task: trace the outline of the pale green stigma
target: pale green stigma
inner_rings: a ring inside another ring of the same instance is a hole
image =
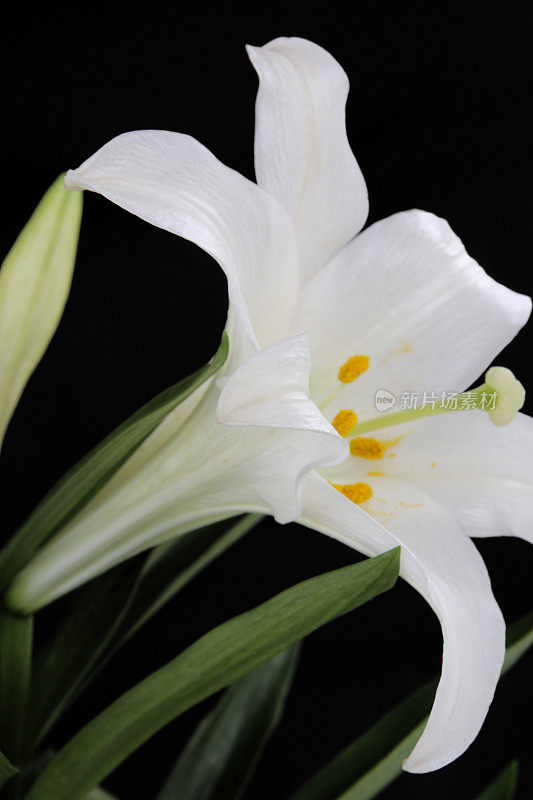
[[[522,407],[525,401],[525,390],[523,386],[516,378],[510,369],[503,367],[492,367],[487,372],[485,376],[486,384],[490,386],[496,394],[496,399],[494,408],[487,409],[490,418],[494,425],[499,426],[504,426],[510,423],[514,418],[516,414]]]

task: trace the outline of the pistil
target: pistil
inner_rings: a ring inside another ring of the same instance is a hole
[[[419,408],[410,409],[384,414],[356,424],[345,436],[359,436],[389,427],[414,421],[427,417],[459,411],[474,410],[486,411],[494,424],[498,426],[509,424],[522,406],[525,399],[525,389],[509,369],[501,367],[493,367],[486,373],[485,382],[475,389],[449,397],[438,402],[432,402]]]
[[[494,389],[485,383],[473,390],[453,396],[444,400],[417,408],[384,414],[356,424],[347,435],[361,435],[431,416],[465,410],[487,410],[488,403],[493,403]]]

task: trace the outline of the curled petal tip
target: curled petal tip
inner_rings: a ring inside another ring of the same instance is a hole
[[[402,770],[409,773],[414,774],[423,774],[430,771],[422,765],[415,762],[411,763],[410,757],[403,760],[402,765]]]
[[[68,170],[64,177],[64,185],[65,189],[70,191],[79,189],[81,188],[76,178],[76,170]]]

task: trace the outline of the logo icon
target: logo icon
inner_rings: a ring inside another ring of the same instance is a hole
[[[383,412],[390,411],[394,406],[396,402],[395,395],[388,391],[384,389],[378,389],[375,395],[375,406],[378,412]]]

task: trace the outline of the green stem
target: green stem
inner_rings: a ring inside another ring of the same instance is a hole
[[[487,396],[495,393],[494,389],[486,384],[482,384],[477,388],[461,394],[456,395],[444,402],[435,403],[434,407],[430,405],[426,405],[420,408],[410,409],[381,415],[355,425],[347,436],[357,436],[385,428],[431,416],[453,412],[478,409],[482,410],[486,409]],[[462,399],[469,404],[462,408],[458,407]],[[452,400],[457,400],[453,408]]]

